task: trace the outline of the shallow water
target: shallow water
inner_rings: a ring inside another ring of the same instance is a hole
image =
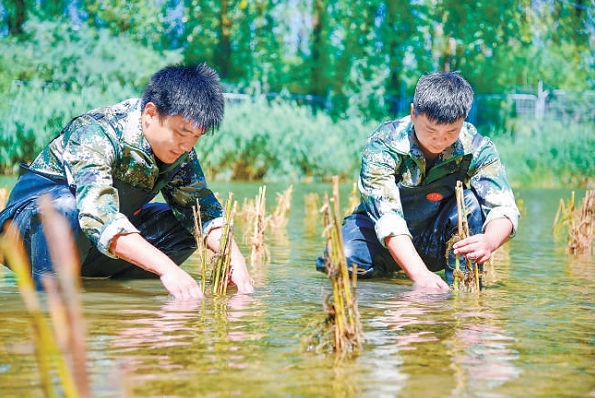
[[[359,357],[336,363],[332,354],[307,352],[301,340],[312,333],[314,323],[323,320],[322,299],[331,287],[325,275],[315,272],[313,264],[324,244],[319,227],[305,226],[304,194],[330,192],[329,184],[294,185],[290,223],[280,233],[266,236],[271,261],[250,270],[256,282],[256,293],[246,296],[232,294],[186,305],[169,299],[158,281],[84,281],[83,307],[86,324],[87,361],[94,397],[222,397],[226,396],[285,397],[595,397],[595,262],[591,256],[573,257],[564,253],[564,239],[553,239],[552,224],[559,200],[570,198],[570,190],[517,190],[517,195],[525,204],[517,237],[500,250],[494,260],[494,270],[480,295],[434,295],[415,292],[405,277],[358,282],[358,304],[366,340]],[[2,397],[42,397],[31,335],[30,322],[10,270],[0,270],[0,389]],[[257,196],[259,184],[212,184],[224,199],[231,188],[236,199]],[[267,189],[268,210],[274,206],[275,193],[284,191],[288,185],[268,184]],[[198,264],[193,258],[183,266],[194,274]],[[346,202],[350,187],[343,187],[342,200]]]

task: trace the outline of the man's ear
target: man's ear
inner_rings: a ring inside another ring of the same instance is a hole
[[[144,113],[152,117],[154,117],[158,116],[159,113],[157,108],[155,104],[151,102],[147,102],[143,111],[143,113]]]
[[[416,114],[415,112],[415,108],[413,104],[412,102],[410,105],[410,116],[412,120],[414,118]]]

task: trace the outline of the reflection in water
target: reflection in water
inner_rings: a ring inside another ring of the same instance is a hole
[[[425,294],[412,289],[409,281],[401,278],[358,282],[357,298],[366,340],[359,357],[336,365],[333,357],[303,351],[300,338],[310,324],[323,316],[322,301],[330,286],[325,275],[314,271],[314,261],[325,245],[319,232],[305,231],[302,198],[310,192],[330,192],[330,184],[297,186],[286,234],[270,240],[271,260],[253,271],[257,291],[250,296],[232,295],[193,302],[172,301],[167,297],[159,281],[84,281],[83,303],[87,329],[88,359],[94,398],[131,397],[397,397],[595,397],[595,263],[591,256],[566,256],[562,243],[553,241],[551,226],[559,198],[568,196],[567,192],[522,191],[526,206],[517,237],[497,252],[483,282],[485,287],[480,295]],[[29,322],[12,274],[2,270],[0,277],[0,384],[1,397],[40,397],[41,393]],[[258,192],[258,184],[234,185],[235,198],[252,197]],[[269,192],[282,192],[287,186],[268,187]],[[192,260],[184,266],[198,276]],[[350,185],[340,197],[347,199]]]
[[[499,314],[489,305],[489,298],[475,295],[429,294],[413,290],[398,293],[395,298],[377,304],[384,310],[366,323],[375,330],[366,334],[374,341],[373,355],[376,362],[386,358],[393,365],[388,368],[382,366],[373,374],[377,379],[398,381],[391,390],[384,388],[385,392],[397,394],[401,391],[416,391],[412,396],[444,396],[447,390],[454,396],[473,395],[474,391],[494,388],[518,377],[522,371],[514,364],[520,356],[513,347],[515,339],[498,325]],[[430,374],[426,373],[425,368],[431,368]],[[440,383],[440,388],[436,391],[436,383]]]
[[[492,309],[488,303],[489,293],[479,298],[469,298],[465,300],[455,299],[455,310],[453,315],[457,326],[452,337],[445,341],[451,357],[457,383],[455,393],[466,391],[475,391],[479,388],[487,388],[492,389],[516,378],[521,374],[521,370],[514,363],[519,359],[519,355],[513,347],[516,338],[508,334],[498,323],[499,314]]]
[[[203,300],[189,300],[185,301],[166,299],[161,305],[145,306],[137,306],[118,312],[110,328],[95,324],[92,350],[98,352],[109,350],[111,356],[117,358],[117,369],[110,377],[132,396],[158,390],[164,386],[171,385],[172,380],[184,380],[195,377],[197,369],[202,369],[209,364],[205,370],[211,374],[224,373],[232,369],[247,369],[255,359],[244,354],[241,344],[246,341],[259,341],[264,335],[256,329],[248,330],[244,317],[262,316],[263,312],[255,309],[255,298],[245,295],[236,294],[228,297],[209,297]],[[161,369],[157,374],[154,369]]]

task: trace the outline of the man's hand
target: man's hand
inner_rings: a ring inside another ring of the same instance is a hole
[[[177,300],[181,300],[200,299],[204,297],[200,287],[193,277],[192,277],[182,269],[177,266],[175,268],[171,268],[160,276],[160,279],[166,290]]]
[[[512,223],[507,218],[496,218],[488,223],[483,234],[477,234],[457,242],[453,245],[454,255],[463,255],[468,259],[476,262],[482,264],[489,260],[493,252],[499,248],[510,236],[512,232]]]
[[[177,299],[187,300],[188,299],[198,299],[203,297],[202,292],[197,282],[166,255],[147,241],[138,233],[116,235],[111,244],[110,251],[120,258],[157,275],[168,292]]]
[[[419,289],[437,291],[446,291],[450,290],[448,284],[438,275],[428,270],[425,264],[415,249],[409,236],[406,235],[388,236],[385,241],[387,248],[397,263],[413,282],[415,288]]]
[[[446,282],[437,274],[428,270],[420,275],[416,275],[413,285],[414,289],[416,290],[433,291],[446,292],[450,290],[450,288]]]
[[[495,249],[490,241],[485,234],[477,234],[457,242],[453,246],[455,256],[456,255],[461,255],[468,259],[481,264],[487,262],[490,258],[492,253]]]

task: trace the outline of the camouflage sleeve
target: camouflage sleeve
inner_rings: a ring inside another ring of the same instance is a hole
[[[477,194],[482,208],[486,217],[484,227],[492,220],[496,218],[508,218],[511,222],[513,226],[513,231],[511,237],[515,235],[518,227],[518,221],[520,214],[511,188],[506,173],[504,166],[501,161],[494,144],[489,138],[484,137],[483,142],[475,152],[469,170],[471,186]]]
[[[211,229],[221,226],[223,222],[223,210],[219,201],[211,190],[207,186],[206,180],[195,151],[193,149],[189,154],[187,161],[181,165],[180,169],[170,181],[161,191],[164,198],[171,208],[175,216],[180,222],[189,232],[193,233],[194,229],[194,215],[192,207],[199,203],[203,234],[207,235]]]
[[[362,196],[362,202],[367,213],[375,223],[376,234],[381,244],[385,245],[385,238],[389,236],[404,235],[411,236],[405,220],[398,187],[395,181],[395,171],[404,159],[387,145],[386,141],[390,134],[389,127],[385,125],[380,127],[376,132],[372,133],[363,150],[362,157],[362,164],[359,181],[359,189]]]
[[[127,217],[119,212],[119,199],[117,190],[113,187],[112,170],[116,158],[118,149],[104,127],[88,116],[83,116],[72,123],[64,136],[63,166],[67,175],[76,186],[76,194],[77,208],[79,212],[79,223],[86,236],[93,242],[100,252],[110,257],[115,257],[108,251],[114,235],[125,233],[139,232],[132,224]]]

